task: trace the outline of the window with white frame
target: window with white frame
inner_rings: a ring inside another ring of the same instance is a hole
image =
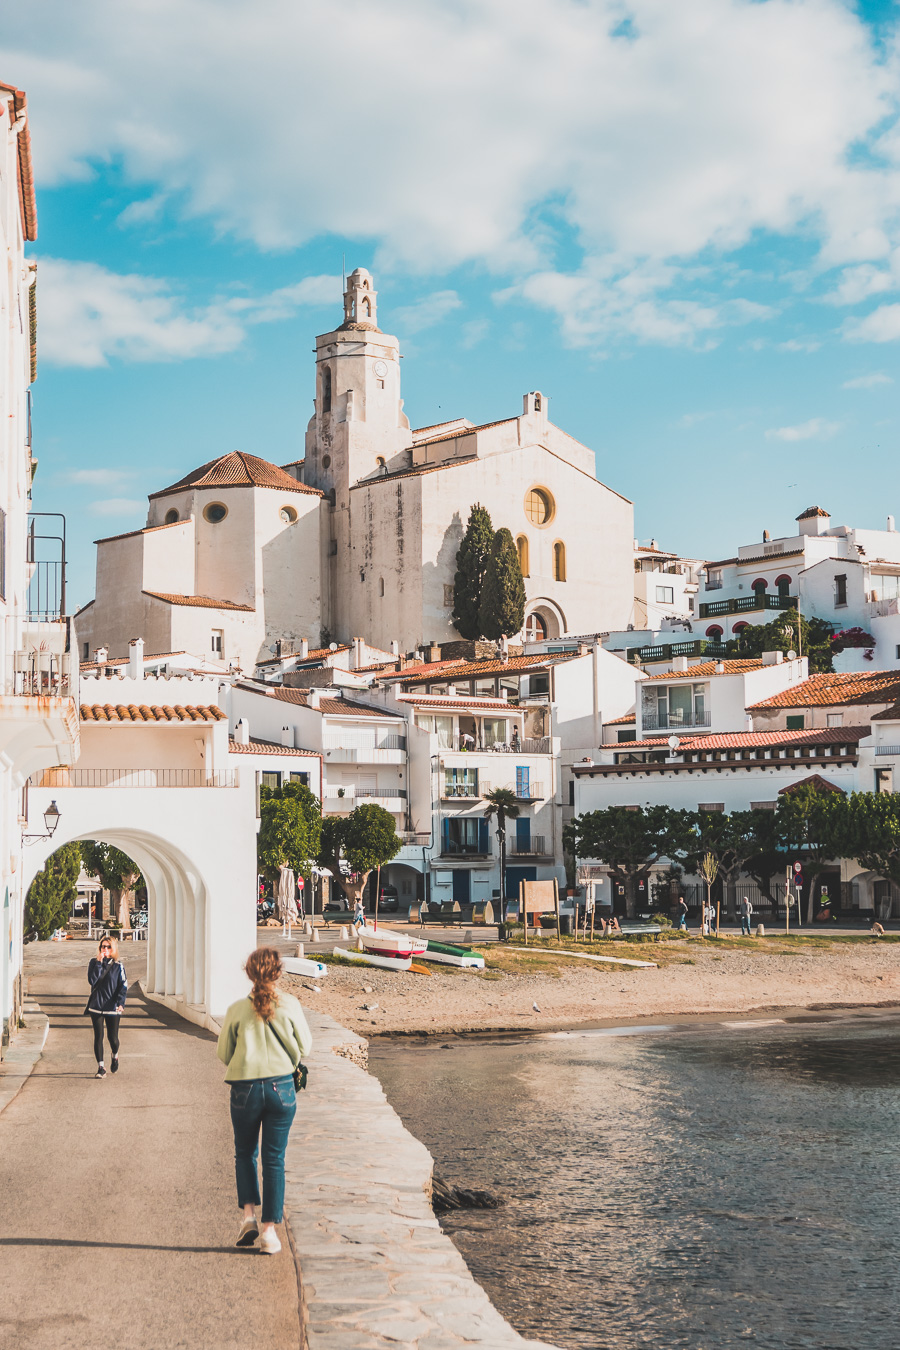
[[[211,650],[213,655],[220,656],[224,655],[224,630],[220,629],[213,629],[211,633]]]
[[[835,727],[835,728],[843,726],[843,713],[839,712],[835,713],[827,713],[827,726],[830,728]]]
[[[674,603],[674,588],[666,586],[656,586],[656,599],[657,603],[663,603],[670,604]]]

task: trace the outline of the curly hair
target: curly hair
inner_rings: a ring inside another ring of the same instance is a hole
[[[282,964],[277,949],[264,947],[255,950],[248,959],[245,966],[245,971],[253,986],[249,997],[257,1016],[265,1021],[271,1017],[277,1003],[276,985],[282,973]]]

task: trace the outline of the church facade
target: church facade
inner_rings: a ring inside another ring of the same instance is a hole
[[[451,622],[456,555],[473,503],[487,507],[495,528],[506,526],[516,539],[526,587],[526,633],[552,639],[564,633],[624,628],[633,615],[633,507],[629,501],[596,479],[593,452],[549,421],[547,398],[536,392],[525,394],[521,414],[477,427],[463,418],[413,431],[402,408],[399,340],[377,328],[376,296],[369,273],[359,268],[347,280],[342,325],[316,339],[316,408],[307,428],[305,459],[280,467],[239,451],[204,466],[151,496],[146,529],[98,542],[97,597],[76,618],[81,651],[107,647],[110,658],[125,655],[130,637],[144,635],[148,651],[194,651],[249,670],[278,639],[318,646],[323,632],[341,643],[360,637],[385,650],[395,641],[403,651],[459,637]]]

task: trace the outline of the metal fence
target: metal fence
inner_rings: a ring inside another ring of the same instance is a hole
[[[46,770],[29,780],[32,787],[52,789],[75,788],[210,788],[237,787],[239,782],[237,769],[210,775],[199,769],[128,769],[102,768],[90,769],[61,767]]]

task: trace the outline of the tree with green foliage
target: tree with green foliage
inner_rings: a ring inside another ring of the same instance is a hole
[[[483,799],[487,804],[484,816],[489,819],[495,817],[500,853],[500,868],[501,922],[503,914],[503,903],[506,898],[506,825],[508,819],[514,819],[520,815],[519,799],[511,788],[494,788],[483,793]]]
[[[346,819],[330,816],[323,821],[320,858],[330,870],[352,905],[362,896],[371,872],[384,866],[394,858],[402,846],[402,839],[397,835],[393,815],[376,803],[364,803],[353,810]],[[351,869],[351,876],[343,875],[341,867],[344,859]]]
[[[750,624],[740,632],[739,636],[726,645],[734,655],[742,657],[756,657],[767,651],[794,651],[808,658],[810,673],[832,672],[832,626],[819,618],[804,619],[794,607],[779,612],[771,622],[762,625]]]
[[[776,824],[779,840],[790,861],[801,861],[807,905],[807,923],[813,920],[815,883],[819,876],[835,858],[841,857],[845,847],[844,812],[845,796],[840,790],[822,791],[812,784],[802,783],[781,792],[776,810]]]
[[[567,828],[568,837],[573,841],[577,858],[596,859],[606,864],[612,876],[625,886],[627,916],[635,917],[639,882],[648,880],[652,870],[662,858],[670,859],[685,855],[696,843],[694,813],[659,805],[633,810],[619,805],[587,813],[574,819]]]
[[[482,636],[494,641],[517,634],[524,626],[526,596],[518,552],[511,532],[504,527],[495,533],[484,576],[481,598],[479,621]]]
[[[122,929],[130,927],[130,900],[137,886],[143,883],[140,870],[129,856],[114,846],[98,841],[89,840],[81,842],[84,870],[99,880],[103,889],[108,890],[115,909],[116,920]]]
[[[313,875],[312,868],[321,846],[322,819],[320,802],[305,784],[290,782],[272,790],[263,786],[260,790],[260,827],[257,839],[258,870],[270,881],[276,881],[282,866],[291,867],[298,876],[303,875],[311,889]]]
[[[486,568],[494,538],[494,531],[490,516],[486,508],[476,503],[471,509],[466,531],[456,557],[456,571],[454,581],[454,606],[451,617],[454,625],[463,638],[470,640],[481,638],[480,613],[482,590]]]
[[[843,841],[842,856],[855,858],[863,868],[900,886],[900,797],[893,793],[854,793],[844,799],[841,822]]]
[[[27,933],[35,932],[40,940],[47,940],[57,928],[64,927],[77,894],[76,885],[82,864],[82,846],[79,840],[60,846],[50,857],[41,871],[36,875],[29,888],[25,903],[25,929]]]
[[[747,859],[756,851],[757,812],[735,812],[731,813],[698,811],[690,814],[692,818],[690,847],[674,859],[690,873],[705,874],[699,866],[701,859],[712,858],[715,862],[714,878],[721,877],[724,883],[731,882],[736,883],[744,870]]]

